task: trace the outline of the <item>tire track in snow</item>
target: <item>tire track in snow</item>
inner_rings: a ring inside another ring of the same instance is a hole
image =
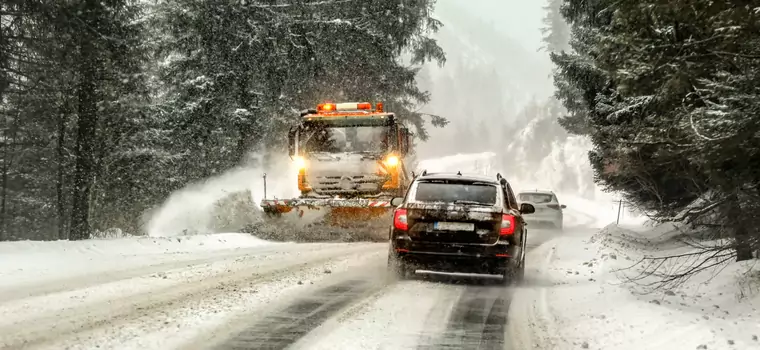
[[[373,288],[373,284],[365,280],[347,280],[322,289],[315,292],[310,297],[301,299],[278,312],[258,321],[216,347],[218,349],[242,350],[257,349],[279,350],[287,348],[318,327],[325,321],[346,308],[355,301],[368,297],[367,293]]]
[[[425,325],[434,324],[443,320],[448,320],[454,307],[453,306],[457,304],[461,298],[461,293],[457,297],[453,297],[450,302],[445,302],[446,300],[442,300],[443,302],[437,303],[437,306],[429,310],[425,319]],[[440,337],[440,334],[433,334],[425,333],[420,335],[417,344],[421,344],[417,347],[422,349],[431,344],[435,344],[438,337]],[[452,290],[454,286],[450,286]]]
[[[417,349],[510,349],[515,348],[512,339],[507,339],[507,332],[512,336],[514,327],[508,324],[510,317],[509,311],[517,289],[522,287],[518,287],[468,285],[451,312],[446,331],[436,339],[428,337],[427,341],[421,341]],[[528,242],[527,253],[529,254],[537,248],[549,243],[559,232],[550,230],[538,230],[528,234]],[[528,276],[527,281],[531,278],[536,276]]]
[[[526,275],[530,277],[525,285],[516,288],[513,294],[513,299],[517,301],[512,311],[508,316],[507,331],[510,337],[507,348],[520,349],[534,348],[545,349],[553,349],[560,348],[556,341],[556,333],[546,297],[547,289],[551,288],[552,284],[547,284],[543,273],[555,258],[555,242],[550,241],[529,253]]]
[[[300,343],[313,344],[313,337],[319,337],[325,329],[345,318],[353,319],[361,314],[365,308],[387,294],[388,290],[398,286],[395,280],[385,275],[386,269],[384,261],[374,261],[350,272],[345,272],[323,286],[316,286],[299,297],[275,306],[268,310],[261,310],[255,315],[245,315],[232,322],[244,324],[230,327],[225,332],[214,331],[212,339],[200,335],[198,339],[208,339],[202,348],[235,349],[280,349],[298,347]],[[186,347],[185,350],[200,348],[196,347]],[[245,322],[252,318],[252,322]]]
[[[365,286],[345,290],[341,293],[318,291],[265,315],[243,331],[234,333],[235,336],[217,344],[219,349],[283,349],[287,348],[342,349],[362,348],[373,349],[498,349],[511,348],[507,338],[507,323],[513,288],[501,286],[463,285],[430,281],[403,281],[369,293]],[[356,279],[337,285],[345,287],[364,284],[367,280]],[[365,303],[361,310],[353,313],[346,311]],[[391,318],[396,320],[388,327],[384,323]],[[394,303],[393,301],[411,302],[415,305]],[[371,295],[380,295],[380,299],[373,301]],[[414,317],[408,312],[419,312]],[[542,241],[534,246],[544,245]]]
[[[418,344],[425,343],[427,339],[434,339],[446,329],[446,321],[464,288],[460,286],[449,285],[441,283],[431,283],[424,281],[407,280],[392,282],[377,293],[356,303],[335,317],[331,318],[294,345],[293,349],[325,350],[342,349],[392,350],[403,349],[415,349]]]
[[[468,286],[453,309],[445,332],[431,344],[421,344],[417,349],[503,349],[505,345],[505,337],[507,317],[511,300],[511,290],[503,287]]]

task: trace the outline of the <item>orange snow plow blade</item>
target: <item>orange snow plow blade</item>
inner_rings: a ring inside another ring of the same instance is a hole
[[[388,237],[388,229],[391,224],[393,208],[389,201],[360,199],[312,199],[268,200],[264,199],[261,204],[268,221],[275,224],[274,229],[294,231],[293,236],[304,241],[329,241],[333,240],[350,241],[386,241]]]

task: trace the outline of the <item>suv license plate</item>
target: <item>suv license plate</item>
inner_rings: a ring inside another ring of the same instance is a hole
[[[434,222],[434,230],[459,231],[474,231],[474,223],[450,222]]]

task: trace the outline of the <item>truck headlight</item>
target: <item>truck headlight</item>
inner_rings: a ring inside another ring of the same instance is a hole
[[[386,158],[385,163],[389,166],[393,167],[397,166],[399,162],[399,158],[398,157],[394,155],[391,155]]]
[[[306,168],[306,162],[304,158],[300,156],[296,156],[294,159],[294,163],[296,166],[298,170],[300,170]]]

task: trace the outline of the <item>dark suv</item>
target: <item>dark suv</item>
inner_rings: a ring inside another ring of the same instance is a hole
[[[389,270],[400,278],[407,278],[419,268],[452,272],[485,273],[502,275],[505,283],[523,278],[527,230],[522,215],[533,213],[535,208],[526,202],[519,207],[513,191],[507,180],[497,173],[496,179],[479,176],[445,173],[430,174],[425,172],[415,178],[404,198],[394,198],[391,203],[396,207],[390,232]]]

